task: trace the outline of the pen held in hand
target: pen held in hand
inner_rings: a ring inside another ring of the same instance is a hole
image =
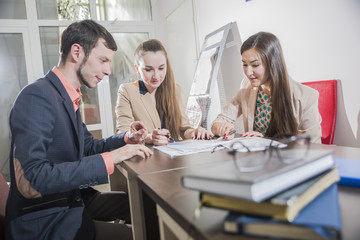
[[[229,132],[226,136],[228,136],[236,133],[236,130],[233,130]]]
[[[166,134],[165,137],[167,137],[170,141],[170,143],[172,143],[176,141],[169,135],[171,134]],[[161,128],[158,128],[158,130],[161,130]]]
[[[228,133],[225,135],[228,136],[236,133],[236,130],[233,130]],[[220,137],[216,140],[223,140],[225,136],[221,136],[223,137]]]
[[[176,141],[169,135],[165,135],[170,141],[170,143],[172,143]]]

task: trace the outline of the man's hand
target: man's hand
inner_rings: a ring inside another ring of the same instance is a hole
[[[140,121],[134,121],[130,126],[130,128],[128,132],[127,132],[130,143],[138,143],[146,138],[148,131],[145,125]]]
[[[145,146],[141,144],[128,144],[126,145],[110,152],[111,155],[115,165],[120,163],[125,160],[129,159],[135,156],[138,156],[142,158],[146,158],[149,157],[153,155],[153,153],[150,149]]]

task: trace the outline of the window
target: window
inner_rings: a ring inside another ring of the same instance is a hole
[[[95,19],[99,21],[152,21],[151,6],[150,0],[96,0],[95,10],[96,8],[96,18],[91,17],[91,0],[59,0],[55,1],[41,0],[36,0],[38,19],[72,20]]]
[[[0,166],[1,171],[8,182],[9,180],[9,151],[10,147],[9,136],[9,126],[8,121],[11,108],[14,101],[19,92],[28,82],[25,60],[23,37],[21,33],[0,33],[0,74],[1,78],[0,97],[0,104],[2,111],[0,115]]]
[[[26,13],[25,4],[25,0],[1,0],[0,3],[0,19],[26,19]]]
[[[133,59],[136,46],[154,35],[154,25],[152,21],[152,11],[151,0],[56,0],[40,0],[30,1],[20,0],[0,0],[0,70],[3,77],[0,80],[0,88],[1,94],[0,107],[7,110],[6,115],[1,114],[0,170],[9,182],[8,166],[9,146],[9,136],[8,115],[12,104],[19,91],[27,84],[41,77],[59,63],[59,42],[62,31],[74,21],[86,19],[95,19],[112,33],[118,45],[118,50],[114,56],[112,70],[112,74],[106,78],[95,89],[81,88],[83,96],[80,107],[83,119],[89,129],[96,138],[108,137],[114,133],[114,111],[117,95],[117,90],[120,84],[128,82],[135,73]]]
[[[97,0],[96,3],[97,16],[97,20],[107,20],[114,21],[112,20],[129,21],[152,21],[151,9],[151,5],[149,0],[131,0],[133,1],[125,0]]]

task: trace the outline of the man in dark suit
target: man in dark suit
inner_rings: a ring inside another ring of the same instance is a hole
[[[147,135],[147,130],[141,122],[134,122],[128,131],[105,139],[97,140],[90,134],[82,120],[78,109],[81,96],[79,89],[83,84],[92,89],[107,75],[111,74],[110,63],[117,46],[111,34],[102,26],[91,20],[84,20],[70,25],[63,33],[61,41],[61,58],[58,66],[49,71],[44,77],[28,85],[21,91],[14,104],[10,116],[11,141],[10,160],[11,186],[6,208],[6,232],[8,239],[95,239],[101,239],[108,230],[101,232],[102,228],[93,219],[110,221],[119,218],[129,220],[129,203],[126,193],[102,194],[94,190],[91,186],[108,183],[108,175],[113,173],[115,165],[134,156],[145,158],[153,154],[151,150],[138,143]],[[122,229],[116,237],[122,239],[131,239],[131,228],[121,228],[117,224],[113,224],[116,229]]]

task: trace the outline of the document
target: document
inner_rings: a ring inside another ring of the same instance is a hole
[[[272,141],[271,139],[262,138],[258,137],[238,137],[230,141],[226,140],[186,140],[178,142],[171,143],[167,145],[163,146],[154,146],[154,148],[172,157],[185,155],[203,152],[219,150],[225,148],[229,149],[234,142],[239,141],[251,151],[260,151],[265,150],[265,148],[269,146]],[[237,151],[244,152],[249,151],[244,147],[240,147]],[[273,143],[282,144],[273,140]]]

